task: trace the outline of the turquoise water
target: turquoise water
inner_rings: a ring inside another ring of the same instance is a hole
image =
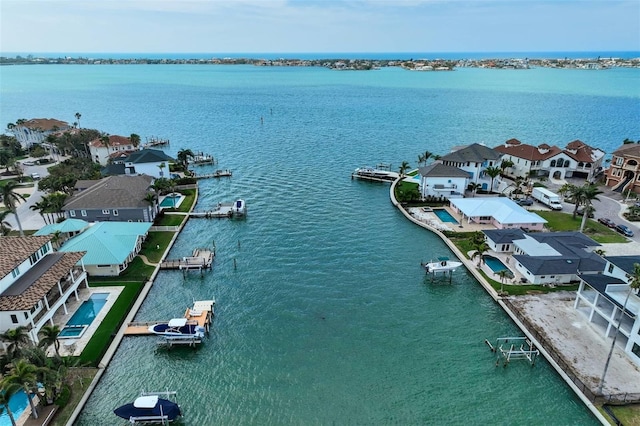
[[[492,256],[484,255],[483,259],[485,263],[493,272],[497,273],[503,270],[509,270],[509,268],[502,263],[501,260]]]
[[[247,66],[129,66],[0,67],[1,87],[0,119],[7,123],[25,117],[54,117],[75,122],[74,112],[82,113],[81,125],[120,135],[158,136],[172,140],[166,153],[174,157],[181,148],[208,153],[219,159],[218,168],[233,170],[232,179],[200,181],[199,211],[242,197],[252,211],[244,221],[198,219],[189,221],[168,257],[189,256],[194,248],[217,246],[213,271],[202,275],[167,271],[160,273],[135,320],[150,321],[182,315],[193,299],[217,298],[216,315],[211,335],[198,350],[159,350],[153,337],[126,337],[82,414],[79,425],[108,425],[114,422],[113,408],[132,400],[141,390],[177,389],[188,424],[296,425],[301,424],[595,424],[594,419],[547,363],[513,363],[507,368],[495,368],[495,359],[483,340],[520,334],[512,322],[463,268],[453,273],[452,285],[431,285],[420,267],[421,260],[453,255],[437,236],[408,222],[389,202],[389,185],[350,180],[351,172],[361,164],[391,163],[395,171],[404,160],[414,167],[425,149],[443,156],[452,146],[479,141],[493,146],[515,137],[524,142],[562,144],[578,139],[612,152],[625,138],[640,134],[640,70],[622,69],[599,71],[536,69],[524,71],[464,69],[448,73],[412,73],[392,68],[371,72],[337,72],[313,68],[263,68]]]
[[[90,298],[82,303],[66,324],[68,326],[86,326],[90,325],[105,304],[109,295],[108,293],[93,293]]]
[[[433,213],[443,222],[452,223],[458,224],[459,223],[447,210],[443,209],[433,209]]]
[[[182,196],[166,196],[163,200],[159,205],[161,207],[177,207],[179,206],[181,202]]]
[[[18,421],[17,420],[28,406],[29,405],[26,393],[22,389],[13,395],[9,401],[9,406],[13,415],[14,420]],[[11,421],[5,410],[0,415],[0,426],[11,426]]]

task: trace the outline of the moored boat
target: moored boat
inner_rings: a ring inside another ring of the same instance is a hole
[[[190,320],[186,318],[174,318],[167,322],[160,322],[149,327],[149,333],[171,337],[179,337],[202,338],[205,336],[206,329],[195,320]]]
[[[232,212],[234,216],[244,216],[246,213],[246,204],[244,200],[243,199],[239,199],[234,202],[232,209]]]
[[[143,393],[131,403],[123,405],[115,409],[114,412],[117,416],[127,420],[132,424],[147,424],[149,423],[164,424],[172,422],[182,415],[180,406],[176,402],[160,397],[165,395],[167,399],[171,395],[175,396],[176,392],[168,392],[157,392]]]
[[[455,271],[458,267],[462,266],[462,262],[456,261],[452,261],[447,257],[439,257],[437,261],[433,261],[426,263],[422,263],[422,265],[425,269],[427,273],[450,272]]]

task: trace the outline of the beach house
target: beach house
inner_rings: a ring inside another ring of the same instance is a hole
[[[32,145],[43,143],[50,134],[56,133],[62,131],[69,130],[73,128],[69,123],[60,120],[49,118],[37,118],[39,119],[19,120],[15,124],[11,123],[7,126],[7,130],[13,134],[23,149],[29,149]]]
[[[420,177],[420,190],[422,198],[435,197],[439,198],[442,197],[447,199],[464,197],[464,193],[468,183],[469,177],[469,173],[456,167],[435,162],[427,166],[421,167],[417,170]]]
[[[52,318],[61,307],[67,315],[67,301],[71,296],[78,300],[78,287],[88,286],[86,273],[82,265],[83,252],[54,252],[50,236],[28,236],[24,237],[0,237],[0,333],[21,326],[27,327],[29,338],[35,343],[39,342],[38,333],[44,325],[53,324]]]
[[[529,230],[542,230],[547,221],[538,215],[527,210],[508,198],[504,197],[484,197],[478,198],[450,199],[450,207],[463,218],[461,222],[465,220],[469,223],[482,224],[490,224],[498,229],[517,228],[525,228]]]
[[[580,285],[577,292],[574,307],[577,311],[584,315],[596,332],[608,339],[616,336],[616,345],[624,350],[624,351],[634,363],[640,366],[640,298],[637,290],[633,290],[629,285],[635,264],[640,264],[640,255],[630,255],[628,256],[606,256],[603,270],[598,273],[580,274]]]
[[[125,158],[131,153],[137,150],[137,148],[131,140],[130,138],[116,135],[110,135],[103,138],[98,138],[88,143],[88,145],[92,161],[105,166],[109,163],[109,160]]]
[[[165,154],[162,150],[154,149],[142,149],[128,154],[125,158],[115,159],[109,167],[108,174],[112,175],[117,174],[133,175],[140,174],[144,174],[158,178],[168,177],[170,175],[169,170],[169,162],[174,162],[174,159]]]
[[[153,222],[158,212],[156,201],[151,202],[147,196],[151,191],[150,187],[154,178],[147,175],[123,176],[110,176],[92,183],[83,180],[84,190],[74,193],[67,201],[62,209],[67,218],[78,218],[90,222],[110,221],[133,222]]]
[[[70,239],[58,250],[62,252],[72,252],[81,251],[86,253],[82,261],[84,268],[90,276],[117,276],[127,268],[129,264],[139,252],[151,226],[151,223],[107,222],[100,222],[92,225],[81,233]]]
[[[468,173],[468,183],[472,183],[479,184],[483,190],[489,191],[493,179],[484,172],[489,167],[499,167],[501,163],[502,154],[497,151],[482,144],[476,143],[466,146],[452,148],[452,152],[441,157],[436,161],[444,165],[458,168]],[[499,176],[493,180],[494,190],[500,179]]]
[[[606,180],[606,186],[613,188],[616,192],[630,191],[640,195],[640,144],[632,143],[623,145],[614,151],[611,163],[605,174]]]

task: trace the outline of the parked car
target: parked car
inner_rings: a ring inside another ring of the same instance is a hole
[[[634,234],[629,227],[628,227],[624,225],[620,224],[615,227],[616,231],[628,237],[632,237],[635,235]]]
[[[25,166],[31,166],[35,165],[35,162],[33,161],[25,161],[21,163]]]
[[[517,199],[516,203],[521,206],[532,206],[533,204],[533,199],[529,198],[528,198]]]
[[[40,179],[40,175],[37,173],[31,173],[31,178],[34,180],[38,180]]]
[[[616,224],[611,220],[607,218],[603,217],[599,218],[598,217],[598,222],[610,228],[615,228],[616,226]]]

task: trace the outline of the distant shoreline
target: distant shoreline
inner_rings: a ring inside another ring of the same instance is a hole
[[[337,70],[373,70],[388,67],[398,67],[413,71],[451,71],[456,68],[467,67],[501,69],[526,69],[539,67],[554,68],[587,69],[597,70],[623,67],[628,68],[640,68],[640,51],[638,56],[633,58],[611,57],[598,56],[594,58],[574,58],[566,57],[559,59],[520,57],[503,58],[435,59],[381,59],[333,57],[309,59],[301,58],[284,58],[270,59],[246,57],[200,58],[186,58],[116,57],[93,58],[80,56],[76,57],[65,56],[55,57],[46,57],[30,55],[10,57],[0,56],[0,65],[161,65],[248,65],[268,67],[322,67]]]

